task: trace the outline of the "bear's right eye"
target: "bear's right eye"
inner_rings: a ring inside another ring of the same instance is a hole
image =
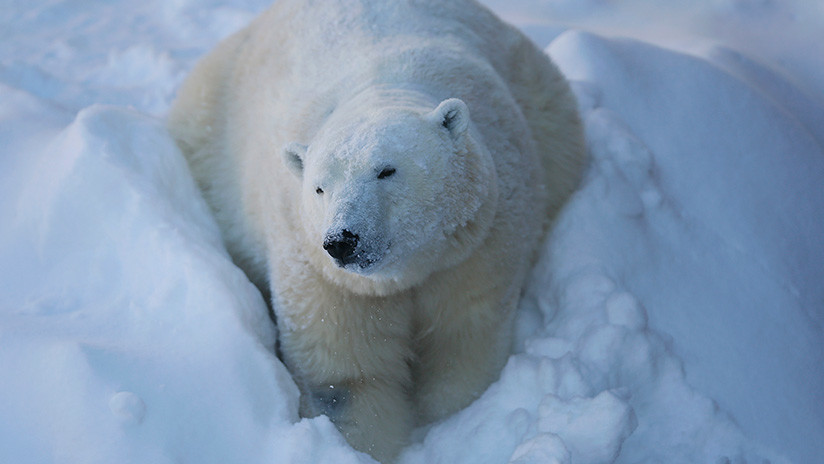
[[[386,167],[388,168],[384,168],[378,175],[377,178],[379,179],[383,179],[391,176],[396,172],[395,168],[390,167]]]
[[[316,194],[320,195],[324,193],[323,189],[322,189],[319,187],[317,187],[315,191],[316,193]]]

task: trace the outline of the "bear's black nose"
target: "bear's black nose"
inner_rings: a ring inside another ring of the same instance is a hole
[[[344,230],[338,234],[327,236],[323,244],[323,248],[328,252],[330,256],[344,265],[352,262],[354,257],[359,238],[358,234],[354,234],[348,230]]]

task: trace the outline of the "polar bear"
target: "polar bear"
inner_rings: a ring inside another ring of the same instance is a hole
[[[196,66],[181,88],[167,121],[218,221],[233,259],[270,299],[277,320],[282,357],[301,390],[301,415],[327,414],[353,446],[383,461],[393,461],[415,426],[438,420],[470,404],[497,378],[510,350],[514,312],[541,237],[580,179],[586,154],[574,97],[558,69],[526,37],[472,0],[279,0],[250,25],[221,43]]]

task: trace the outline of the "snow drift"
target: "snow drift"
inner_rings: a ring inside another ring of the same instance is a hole
[[[547,50],[573,82],[585,123],[592,162],[584,183],[559,220],[536,269],[520,310],[518,344],[500,378],[474,405],[421,431],[400,459],[405,463],[797,462],[824,461],[824,241],[824,149],[823,100],[776,65],[749,58],[741,49],[703,43],[687,54],[641,42],[531,24],[532,35],[554,38]],[[273,353],[274,334],[262,298],[224,252],[215,226],[160,118],[186,69],[220,37],[249,20],[265,1],[230,8],[213,1],[196,9],[185,2],[80,6],[69,1],[58,6],[20,2],[0,16],[8,40],[0,51],[0,293],[0,462],[238,462],[259,463],[371,462],[367,456],[353,452],[326,418],[298,419],[296,387]],[[582,2],[575,17],[601,12],[602,2]],[[801,66],[794,48],[795,69],[819,69],[813,59]]]

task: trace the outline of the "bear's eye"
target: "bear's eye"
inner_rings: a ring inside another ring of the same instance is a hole
[[[319,187],[317,187],[315,191],[316,193],[316,194],[320,195],[324,193],[323,189]]]
[[[384,168],[378,175],[377,178],[379,179],[383,179],[391,176],[396,172],[395,168],[387,167],[388,168]]]

